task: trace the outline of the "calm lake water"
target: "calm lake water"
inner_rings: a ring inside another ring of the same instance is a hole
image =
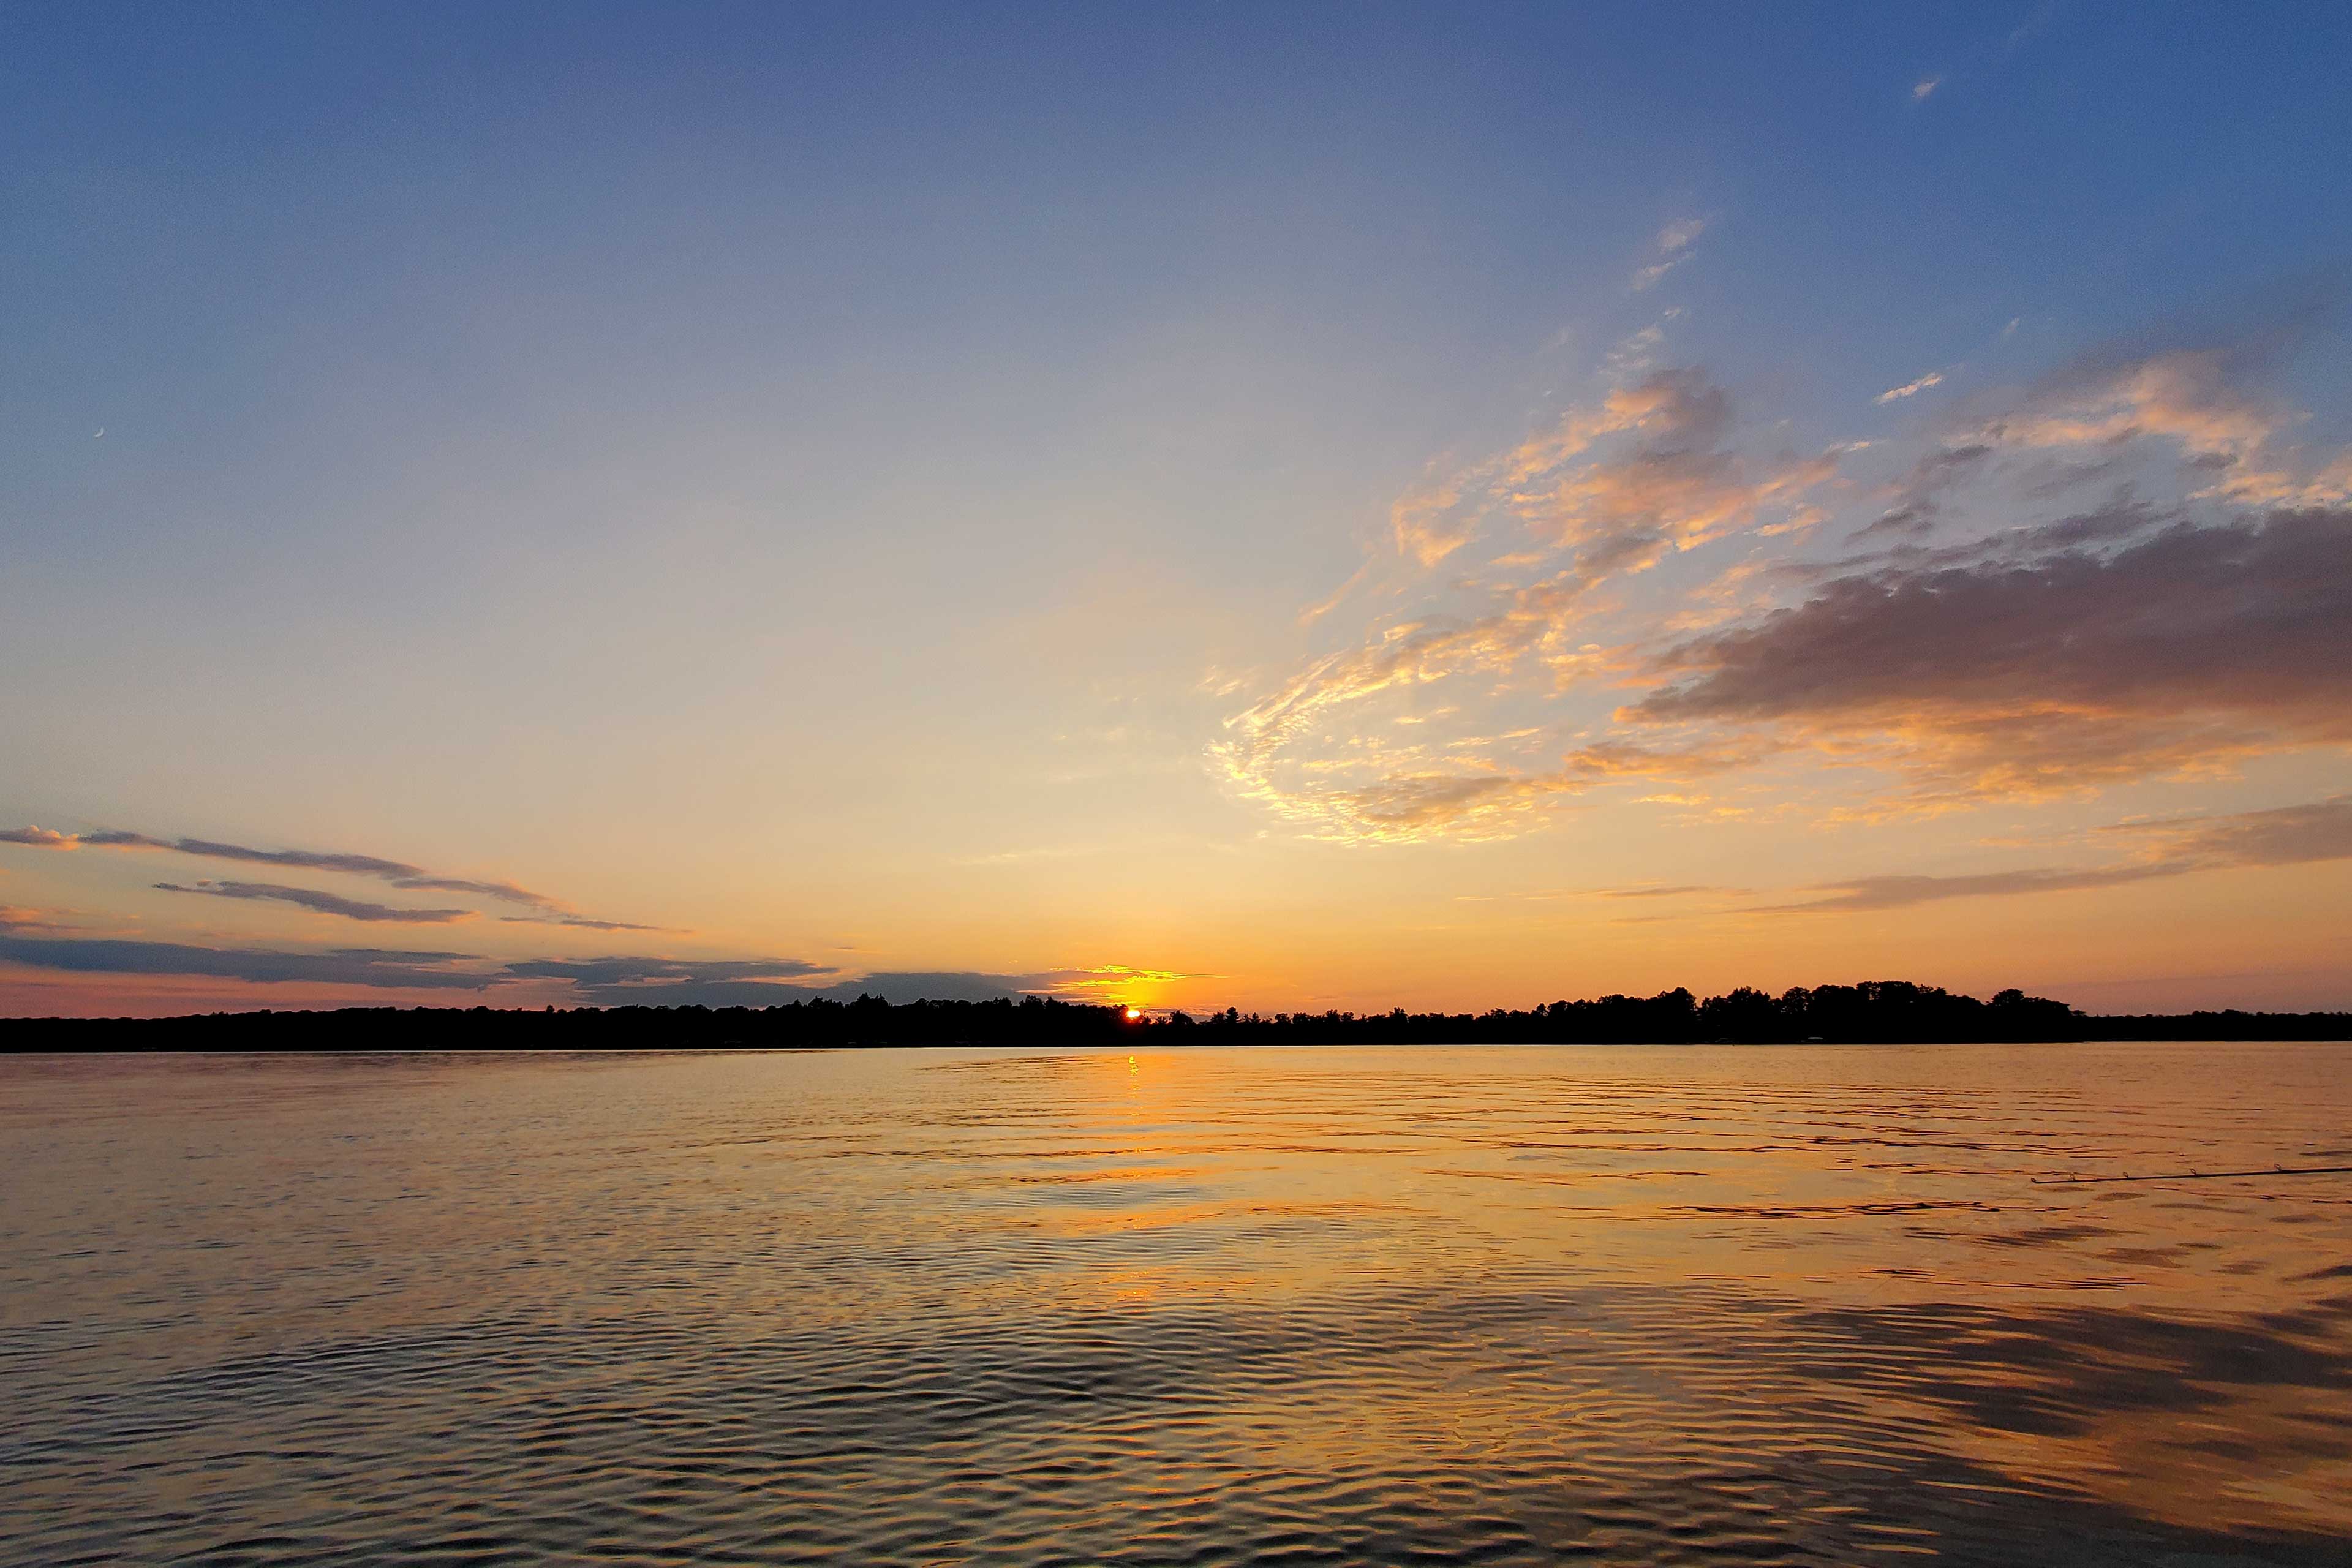
[[[2352,1175],[2050,1184],[2049,1178],[2352,1163],[2352,1047],[2134,1047],[1254,1049],[1144,1055],[911,1051],[606,1058],[0,1058],[0,1561],[1092,1563],[2352,1563]]]

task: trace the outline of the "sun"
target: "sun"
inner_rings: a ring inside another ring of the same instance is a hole
[[[1141,1010],[1136,1006],[1130,1005],[1125,1008],[1125,1018],[1130,1022],[1139,1020],[1141,1016]]]

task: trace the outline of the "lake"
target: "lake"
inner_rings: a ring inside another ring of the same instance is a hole
[[[2185,1177],[2186,1173],[2352,1164],[2352,1046],[2136,1046],[1238,1049],[1141,1055],[930,1051],[625,1056],[0,1058],[0,1563],[866,1563],[957,1564],[2015,1563],[2220,1564],[2352,1563],[2352,1174]]]

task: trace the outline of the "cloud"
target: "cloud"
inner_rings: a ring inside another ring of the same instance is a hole
[[[2043,5],[2013,27],[1997,44],[1980,43],[1966,52],[1958,65],[1963,73],[1998,65],[2010,59],[2025,43],[2047,25],[2054,11],[2054,2]],[[1952,68],[1924,76],[1916,80],[1909,92],[1913,104],[1923,102],[1939,90],[1954,75]]]
[[[499,916],[500,923],[535,924],[604,931],[671,932],[681,929],[647,924],[601,920],[569,914],[551,914],[534,916]]]
[[[1554,543],[1588,546],[1584,569],[1598,572],[1639,552],[1626,540],[1646,544],[1670,540],[1683,549],[1711,537],[1794,489],[1827,478],[1835,462],[1787,457],[1772,461],[1746,458],[1723,446],[1733,426],[1730,398],[1698,368],[1680,367],[1651,372],[1607,392],[1597,405],[1570,409],[1549,427],[1481,463],[1432,478],[1401,496],[1391,510],[1391,531],[1398,553],[1429,569],[1470,542],[1485,518],[1502,510]],[[1570,467],[1606,439],[1622,435],[1634,439],[1622,449],[1584,466]]]
[[[1605,740],[1578,747],[1565,756],[1567,773],[1593,783],[1623,779],[1664,782],[1685,782],[1732,771],[1752,764],[1768,753],[1769,748],[1747,741],[1699,742],[1677,746],[1655,747],[1622,740]]]
[[[1981,392],[1915,433],[1801,451],[1742,423],[1731,395],[1701,369],[1612,357],[1615,382],[1479,460],[1435,466],[1390,509],[1391,592],[1364,597],[1357,635],[1273,679],[1217,687],[1246,694],[1206,758],[1228,794],[1317,838],[1385,843],[1510,837],[1535,829],[1577,795],[1643,781],[1684,781],[1776,762],[1893,771],[1903,784],[1859,816],[2080,794],[2149,775],[2210,773],[2276,751],[2351,743],[2352,451],[2307,452],[2293,444],[2305,418],[2263,389],[2263,379],[2312,337],[2336,298],[2320,286],[2226,333],[2100,351],[2021,387]],[[1767,541],[1797,537],[1857,503],[1875,505],[1846,559],[1814,560]],[[1360,575],[1305,619],[1324,635]],[[1944,384],[1940,369],[1878,395],[1898,402]],[[1740,555],[1664,569],[1679,556],[1733,542]],[[1867,462],[1887,477],[1864,489],[1849,472]],[[2095,479],[2107,494],[2084,506],[2079,487]]]
[[[710,960],[641,955],[524,959],[503,963],[457,952],[353,947],[310,952],[140,941],[65,939],[25,933],[57,930],[37,911],[0,906],[0,962],[78,973],[199,976],[267,984],[354,985],[375,988],[485,991],[499,988],[562,986],[575,1005],[761,1007],[822,999],[846,1002],[869,994],[898,1004],[919,999],[982,1001],[1039,994],[1097,1002],[1188,976],[1171,971],[1118,965],[1079,966],[1016,975],[965,972],[879,972],[815,985],[803,982],[840,973],[836,965],[783,957]]]
[[[1464,509],[1463,485],[1457,480],[1440,480],[1416,488],[1398,499],[1391,508],[1391,533],[1397,552],[1425,568],[1433,566],[1469,541],[1478,521],[1475,511]],[[1301,618],[1308,623],[1328,611],[1348,590],[1344,586],[1339,596],[1307,611]],[[1358,579],[1350,578],[1348,587],[1352,587]]]
[[[1336,590],[1325,599],[1301,612],[1297,618],[1299,626],[1310,626],[1333,611],[1353,593],[1371,573],[1375,563],[1374,558],[1369,556],[1353,574]],[[1400,550],[1406,549],[1402,532],[1398,536]]]
[[[533,923],[603,931],[663,931],[676,928],[595,919],[577,913],[560,900],[509,881],[445,877],[409,864],[373,856],[298,849],[263,850],[235,844],[190,837],[163,838],[128,830],[105,830],[75,836],[30,826],[0,831],[0,842],[66,850],[86,847],[162,851],[229,861],[352,875],[381,880],[404,891],[452,893],[511,904],[537,911],[530,915],[500,917],[509,923]],[[470,917],[467,910],[401,910],[394,907],[262,883],[204,883],[191,888],[158,883],[167,890],[211,893],[215,896],[277,900],[356,920],[440,923]],[[226,888],[278,889],[274,891],[222,892]]]
[[[1856,537],[1887,534],[1922,535],[1933,531],[1944,519],[1946,494],[1979,471],[1997,449],[1988,441],[1962,441],[1927,453],[1916,459],[1903,479],[1880,492],[1895,503]]]
[[[1691,247],[1708,226],[1708,220],[1703,217],[1694,217],[1669,224],[1658,234],[1654,242],[1659,259],[1639,269],[1633,277],[1632,287],[1637,291],[1646,290],[1694,254]]]
[[[320,913],[362,921],[427,924],[448,923],[471,919],[474,911],[463,909],[405,909],[345,899],[325,891],[275,884],[202,880],[192,886],[161,881],[153,885],[157,889],[236,900],[282,901]]]
[[[1391,509],[1391,528],[1400,553],[1432,567],[1469,542],[1482,519],[1499,510],[1516,521],[1541,545],[1577,551],[1576,567],[1587,580],[1650,564],[1665,552],[1695,547],[1756,521],[1767,509],[1793,506],[1805,491],[1833,476],[1842,447],[1816,455],[1749,456],[1730,445],[1735,415],[1730,398],[1697,367],[1658,370],[1608,392],[1596,405],[1571,408],[1553,425],[1492,458],[1411,490]],[[1625,438],[1597,458],[1580,463],[1601,442]]]
[[[2145,446],[2169,447],[2200,488],[2198,495],[2248,506],[2296,507],[2339,505],[2352,500],[2352,453],[2310,454],[2290,438],[2305,417],[2254,384],[2310,342],[2340,309],[2345,291],[2342,276],[2330,276],[2270,301],[2263,314],[2227,329],[2160,348],[2100,351],[2039,380],[1958,432],[1958,439],[2021,452],[2085,449],[2110,462]]]
[[[1942,384],[1944,377],[1942,371],[1931,371],[1921,375],[1910,382],[1879,394],[1873,401],[1883,405],[1900,400],[1909,398]]]
[[[1666,554],[1694,548],[1755,522],[1769,509],[1795,507],[1805,492],[1834,477],[1840,452],[1752,458],[1730,445],[1734,414],[1728,395],[1695,367],[1664,370],[1611,394],[1597,415],[1569,420],[1549,443],[1523,445],[1507,471],[1512,510],[1536,536],[1556,548],[1574,550],[1576,569],[1587,582],[1618,572],[1644,570]],[[1630,436],[1622,447],[1590,464],[1567,466],[1603,436]]]
[[[1066,994],[1125,989],[1137,984],[1163,984],[1201,975],[1181,972],[1114,964],[1055,970],[1027,976],[1005,977],[1025,981],[1020,988],[1026,992],[1048,992]]]
[[[856,991],[797,984],[804,979],[839,973],[837,965],[786,957],[721,960],[696,960],[642,955],[608,955],[582,959],[543,958],[507,963],[501,974],[515,981],[557,981],[572,986],[573,1001],[596,1006],[653,1006],[765,1007],[834,994],[840,1000],[854,999]]]
[[[1682,251],[1701,236],[1708,226],[1709,220],[1703,217],[1694,217],[1669,224],[1660,233],[1657,238],[1658,247],[1663,252],[1673,253]]]
[[[2279,512],[2262,523],[2179,524],[2105,555],[2074,549],[2043,559],[1871,573],[1832,580],[1806,603],[1665,648],[1653,668],[1679,679],[1620,711],[1634,724],[1703,722],[1768,727],[1786,744],[1843,740],[1874,743],[1933,793],[1981,795],[2047,794],[2092,782],[2137,777],[2214,757],[2352,740],[2352,513]]]
[[[518,978],[560,979],[583,984],[603,985],[675,983],[691,981],[795,978],[834,971],[835,966],[790,958],[761,958],[740,960],[686,960],[645,956],[606,956],[583,959],[532,959],[509,963],[504,973]]]
[[[505,881],[478,880],[422,875],[408,875],[390,879],[394,886],[407,890],[437,891],[468,894],[511,903],[556,910],[563,907],[553,899]]]
[[[817,986],[794,982],[835,970],[830,966],[790,959],[707,962],[623,957],[585,960],[543,960],[509,965],[505,973],[518,980],[559,979],[573,984],[578,1001],[593,1005],[761,1007],[818,1000],[849,1002],[869,994],[899,1005],[911,1001],[989,1001],[1049,994],[1076,1000],[1100,1000],[1140,984],[1157,984],[1182,977],[1171,972],[1110,966],[1055,970],[1024,974],[1000,974],[973,972],[877,972]]]
[[[0,962],[80,973],[191,975],[237,980],[259,984],[299,984],[352,985],[397,989],[481,990],[500,984],[499,976],[449,967],[467,955],[370,949],[337,950],[320,953],[248,949],[223,949],[147,941],[32,938],[0,933]]]
[[[1484,564],[1433,590],[1456,603],[1425,607],[1371,629],[1360,645],[1324,655],[1226,720],[1227,737],[1211,746],[1210,764],[1230,791],[1327,838],[1370,842],[1500,836],[1519,831],[1547,808],[1613,770],[1605,749],[1535,768],[1515,755],[1521,735],[1445,741],[1404,752],[1364,743],[1360,731],[1334,752],[1329,730],[1347,723],[1340,710],[1384,695],[1396,700],[1434,682],[1482,676],[1495,690],[1520,681],[1549,689],[1606,659],[1605,651],[1575,640],[1584,608],[1599,586],[1732,533],[1811,521],[1804,495],[1834,476],[1841,454],[1752,456],[1735,445],[1731,399],[1699,370],[1652,372],[1564,415],[1515,446],[1416,487],[1391,512],[1398,556],[1427,571],[1481,542]],[[1480,537],[1490,520],[1510,530],[1498,555]]]
[[[2352,794],[2303,805],[2218,816],[2200,816],[2121,824],[2105,831],[2158,838],[2165,862],[2195,869],[2216,865],[2273,867],[2352,858]]]
[[[1855,912],[1897,909],[1954,899],[2105,888],[2179,874],[2177,870],[2158,865],[2099,869],[2074,870],[2042,868],[1960,876],[1885,875],[1823,886],[1827,897],[1794,904],[1766,906],[1753,912]]]
[[[1517,836],[1533,814],[1582,787],[1578,780],[1559,774],[1475,773],[1434,771],[1424,773],[1397,773],[1353,786],[1309,786],[1280,791],[1271,789],[1257,796],[1285,817],[1311,826],[1315,837],[1360,843],[1415,842],[1440,836],[1468,841]]]
[[[371,856],[297,849],[262,850],[228,843],[187,837],[166,839],[128,830],[106,830],[79,835],[59,834],[32,826],[0,831],[0,841],[51,848],[101,847],[166,851],[209,858],[348,874],[382,879],[404,889],[468,893],[533,907],[560,910],[557,900],[508,882],[469,880],[437,876],[409,864]]]
[[[1980,427],[1980,439],[2011,446],[2113,445],[2150,436],[2171,438],[2191,456],[2236,462],[2276,436],[2294,417],[2272,401],[2242,390],[2236,375],[2245,353],[2236,345],[2167,351],[2108,369],[2079,369],[2053,378]]]
[[[1548,641],[1580,590],[1555,579],[1513,591],[1501,606],[1470,620],[1444,615],[1402,622],[1385,629],[1375,643],[1319,659],[1287,684],[1226,721],[1249,738],[1248,749],[1262,752],[1301,731],[1328,709],[1391,689],[1421,686],[1471,670],[1506,668]]]
[[[1101,1003],[1133,992],[1134,986],[1161,984],[1190,977],[1178,972],[1121,965],[1098,965],[1021,973],[993,973],[975,972],[877,972],[824,987],[818,994],[838,1000],[853,1000],[863,994],[879,996],[896,1005],[916,1000],[950,1001],[988,1001],[1032,995],[1051,995],[1072,1001]]]
[[[2277,867],[2352,858],[2352,794],[2297,805],[2228,816],[2119,825],[2105,831],[2154,837],[2158,841],[2143,859],[2112,866],[2087,868],[2036,868],[1969,875],[1881,875],[1817,888],[1828,896],[1798,903],[1766,907],[1751,912],[1854,912],[1894,910],[1955,899],[2100,889],[2217,869]]]
[[[1891,505],[1862,535],[1925,535],[1951,521],[1950,498],[1970,483],[2002,476],[2011,488],[1996,503],[2012,510],[2057,498],[2090,479],[2123,480],[2115,507],[2148,509],[2129,486],[2152,478],[2148,458],[2172,458],[2179,502],[2218,501],[2246,508],[2305,509],[2352,502],[2352,452],[2314,457],[2284,439],[2303,416],[2237,384],[2239,378],[2264,363],[2269,352],[2240,344],[2182,350],[2063,372],[2006,398],[1994,411],[1948,421],[1940,445],[1919,457],[1900,479],[1878,491]],[[1913,388],[1895,388],[1877,401],[1906,395]]]

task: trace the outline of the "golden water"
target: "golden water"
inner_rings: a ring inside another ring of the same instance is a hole
[[[2053,1184],[2056,1177],[2352,1163],[2352,1047],[2242,1046],[1264,1049],[1122,1055],[926,1051],[631,1058],[0,1058],[0,1561],[1087,1563],[2352,1563],[2352,1175]]]

